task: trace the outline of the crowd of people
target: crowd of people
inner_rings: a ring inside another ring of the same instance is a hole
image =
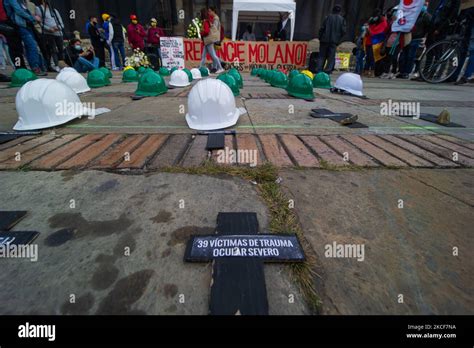
[[[392,32],[392,24],[397,18],[397,7],[390,9],[385,13],[380,9],[375,9],[373,14],[361,28],[353,52],[356,58],[355,73],[370,77],[379,77],[383,79],[420,79],[419,72],[419,58],[424,48],[445,38],[449,32],[449,26],[462,18],[466,19],[466,31],[461,46],[461,60],[456,71],[450,80],[460,84],[467,83],[474,72],[474,8],[470,7],[461,12],[461,0],[442,0],[430,14],[428,1],[426,1],[411,32],[405,33]],[[331,13],[324,21],[319,34],[320,50],[316,71],[324,71],[330,74],[334,69],[336,53],[336,48],[346,33],[346,23],[341,13],[341,7],[336,5]],[[459,76],[464,65],[465,59],[469,59],[463,76]]]
[[[166,36],[164,30],[158,26],[158,21],[152,17],[147,26],[143,26],[136,15],[132,14],[129,23],[125,29],[117,16],[105,13],[101,15],[101,24],[97,16],[90,16],[85,28],[91,43],[90,47],[85,48],[79,38],[72,38],[64,48],[64,24],[60,12],[56,9],[52,8],[48,0],[0,0],[0,66],[5,67],[9,64],[15,69],[29,67],[38,76],[46,76],[48,72],[57,72],[66,64],[81,72],[86,72],[106,65],[107,50],[110,61],[110,66],[115,70],[120,70],[124,68],[126,55],[125,50],[125,44],[127,40],[132,49],[137,49],[156,56],[159,62],[161,57],[160,46],[160,37]],[[0,73],[0,82],[9,82],[9,77]]]

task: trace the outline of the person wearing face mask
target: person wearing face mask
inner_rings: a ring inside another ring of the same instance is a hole
[[[144,38],[146,37],[146,33],[142,25],[138,23],[138,19],[136,15],[132,14],[130,17],[131,22],[128,26],[127,28],[128,40],[130,45],[134,50],[137,49],[144,51]]]
[[[147,42],[150,48],[150,52],[157,54],[160,60],[161,60],[160,42],[160,37],[164,37],[165,33],[163,29],[159,27],[158,27],[156,18],[152,18],[150,22],[150,28],[148,29],[147,36]]]
[[[81,41],[77,39],[71,39],[65,53],[66,63],[81,73],[87,72],[99,68],[99,58],[95,57],[94,50],[92,47],[84,51],[81,44]]]
[[[426,37],[430,29],[432,17],[428,12],[429,1],[426,1],[418,18],[412,30],[412,39],[408,46],[404,47],[401,53],[399,60],[399,73],[396,78],[404,79],[408,79],[410,74],[411,74],[415,65],[415,62],[418,49],[422,44]]]
[[[98,25],[98,19],[94,16],[89,17],[88,33],[93,47],[96,54],[96,56],[99,60],[99,66],[104,68],[105,64],[105,38]]]

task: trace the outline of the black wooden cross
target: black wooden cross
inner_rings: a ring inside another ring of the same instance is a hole
[[[269,315],[268,303],[263,265],[264,261],[279,262],[300,262],[305,260],[302,249],[296,235],[259,234],[259,226],[256,213],[219,213],[217,220],[216,234],[212,235],[201,236],[192,236],[187,246],[184,259],[188,262],[207,262],[213,260],[213,268],[209,311],[211,315]]]

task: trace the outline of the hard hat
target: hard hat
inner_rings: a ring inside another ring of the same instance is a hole
[[[289,74],[289,80],[290,80],[294,77],[300,74],[300,72],[299,71],[295,69],[296,70],[292,70]]]
[[[225,74],[221,74],[216,78],[219,80],[223,82],[227,85],[229,86],[232,91],[234,96],[238,96],[240,93],[239,86],[238,88],[237,82],[234,77],[231,74],[227,73],[223,73]]]
[[[264,69],[262,69],[259,75],[259,77],[263,80],[264,80],[266,75],[268,72],[268,70]]]
[[[169,84],[170,85],[174,87],[185,87],[190,85],[189,78],[187,74],[182,70],[175,70],[171,75],[170,81]]]
[[[165,67],[160,67],[159,72],[160,75],[163,76],[168,76],[170,75],[170,71]]]
[[[73,69],[74,70],[66,70],[64,69],[57,75],[56,80],[64,83],[74,90],[78,94],[87,92],[91,90],[87,83],[86,79],[83,76]]]
[[[87,84],[88,82],[89,87],[94,88],[98,88],[106,86],[110,84],[110,80],[109,82],[107,75],[106,77],[102,71],[98,69],[94,69],[88,73]]]
[[[307,76],[311,79],[311,82],[314,78],[314,74],[311,71],[307,70],[303,70],[301,73],[306,75]]]
[[[30,81],[36,80],[37,78],[36,74],[33,71],[21,68],[14,71],[11,77],[11,80],[10,87],[21,87],[25,84]]]
[[[191,69],[191,72],[193,79],[201,79],[202,77],[200,70],[196,68],[192,68],[194,69]]]
[[[270,83],[270,82],[272,78],[275,73],[275,71],[271,70],[269,71],[268,71],[264,78],[265,82]]]
[[[108,78],[112,78],[113,76],[111,71],[106,67],[102,67],[98,69],[103,72]]]
[[[77,72],[77,70],[72,67],[65,67],[61,69],[60,72],[64,72],[68,71]]]
[[[270,83],[273,87],[281,88],[285,88],[286,89],[288,85],[288,80],[287,75],[280,71],[275,73],[274,73]]]
[[[239,88],[243,88],[243,79],[240,73],[237,69],[233,68],[231,69],[230,69],[228,73],[235,79]]]
[[[13,129],[19,131],[34,130],[48,128],[60,125],[82,116],[82,104],[77,94],[67,85],[59,81],[52,79],[39,79],[27,83],[19,90],[16,96],[16,107],[19,117],[18,121]]]
[[[336,88],[357,96],[363,96],[363,83],[360,75],[352,73],[343,73],[337,80],[334,87]]]
[[[147,69],[143,66],[140,66],[138,69],[138,73],[141,74],[143,74],[146,70]]]
[[[139,78],[138,72],[134,69],[127,69],[129,70],[124,70],[123,75],[122,81],[125,82],[137,82]]]
[[[257,71],[258,69],[257,68],[253,68],[251,71],[251,76],[256,76],[257,75]]]
[[[138,96],[157,96],[166,93],[168,89],[165,84],[164,79],[158,74],[154,72],[147,72],[140,77],[137,90],[135,94]]]
[[[190,83],[191,82],[193,81],[193,77],[191,71],[189,69],[183,68],[185,69],[182,69],[187,75]]]
[[[157,22],[156,18],[151,18],[150,22],[153,23],[157,23]]]
[[[173,67],[170,71],[171,74],[175,71],[180,69],[177,67]]]
[[[190,128],[196,130],[214,130],[227,128],[236,124],[241,112],[237,109],[234,96],[230,88],[222,81],[215,79],[206,79],[198,82],[192,89],[188,98],[188,113],[186,116],[186,120]]]
[[[262,68],[258,68],[256,72],[256,76],[258,76],[259,77],[263,69]]]
[[[137,16],[135,14],[131,14],[133,15],[130,15],[130,20],[138,20]]]
[[[110,17],[110,15],[106,13],[104,13],[103,15],[102,13],[102,17],[101,15],[103,21],[107,21]]]
[[[131,66],[126,66],[124,69],[124,71],[126,71],[131,69],[136,70]]]
[[[318,88],[328,89],[332,88],[331,83],[330,77],[327,73],[323,72],[320,72],[314,77],[313,82],[313,87]]]
[[[288,94],[294,97],[301,98],[301,99],[310,100],[314,99],[314,95],[312,81],[307,75],[303,74],[299,74],[292,78],[289,82],[287,89]]]
[[[201,73],[202,78],[203,77],[205,77],[209,76],[209,69],[206,67],[200,67],[199,69]]]

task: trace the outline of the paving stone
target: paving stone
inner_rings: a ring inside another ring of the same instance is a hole
[[[441,138],[448,141],[461,145],[470,149],[474,150],[474,143],[468,142],[458,138],[452,136],[446,135],[437,135],[437,137]]]
[[[328,164],[338,166],[347,166],[349,163],[343,160],[343,156],[339,154],[324,143],[316,136],[300,136],[301,140],[309,146],[320,158],[328,163]]]
[[[433,167],[433,164],[413,154],[408,151],[382,139],[380,137],[373,135],[368,135],[366,136],[362,136],[363,139],[381,148],[385,151],[391,154],[396,157],[401,159],[405,162],[414,167]]]
[[[124,169],[140,169],[144,167],[148,161],[152,159],[157,152],[163,145],[168,138],[168,135],[150,135],[132,154],[131,152],[130,161],[125,161],[120,164],[117,168]]]
[[[179,134],[181,135],[172,135],[164,145],[161,149],[157,155],[148,165],[148,169],[155,169],[177,165],[178,165],[188,146],[191,138],[190,135]]]
[[[403,139],[414,144],[423,148],[428,151],[432,152],[449,160],[453,160],[455,151],[446,148],[435,144],[425,140],[419,137],[412,136],[398,135]],[[466,166],[473,167],[474,165],[474,160],[465,156],[461,154],[458,154],[458,160],[454,163],[459,163]]]
[[[0,152],[0,163],[11,159],[14,159],[17,153],[22,154],[40,145],[55,139],[55,136],[48,134],[31,140],[17,145]]]
[[[81,135],[75,134],[71,134],[62,136],[38,146],[21,154],[21,161],[15,161],[14,157],[4,162],[0,163],[0,169],[17,169],[29,163],[45,154],[49,153],[57,148],[62,146],[79,137]]]
[[[380,136],[385,140],[389,141],[398,146],[405,149],[410,152],[431,162],[438,166],[443,167],[459,167],[459,165],[455,163],[426,150],[393,135],[384,135]]]
[[[263,162],[262,157],[258,148],[257,142],[257,138],[252,134],[239,134],[236,136],[237,144],[237,149],[239,153],[242,149],[249,155],[245,155],[239,160],[239,164],[251,164],[247,162],[251,159],[250,154],[251,152],[257,156],[256,160],[256,164],[259,165]]]
[[[116,142],[119,141],[122,135],[116,134],[108,134],[103,138],[97,141],[80,152],[65,162],[59,165],[56,169],[73,169],[80,168],[85,166],[96,158],[101,154],[107,150],[107,148]]]
[[[285,134],[280,136],[282,141],[286,147],[286,148],[297,164],[302,167],[320,167],[320,164],[318,160],[295,135]]]
[[[91,134],[89,135],[83,136],[71,142],[36,160],[29,164],[30,167],[34,169],[41,169],[50,170],[54,168],[61,163],[67,161],[71,157],[75,155],[90,145],[104,137],[104,134]]]
[[[396,158],[384,151],[359,137],[359,136],[346,135],[341,137],[356,146],[364,152],[368,154],[386,166],[405,167],[407,166],[407,164]]]
[[[124,161],[126,153],[132,154],[139,145],[146,139],[146,135],[131,135],[111,149],[96,160],[89,166],[94,169],[109,168],[113,168]]]
[[[320,136],[319,138],[338,152],[343,156],[347,154],[349,162],[355,165],[365,167],[378,167],[379,165],[367,155],[351,144],[347,143],[336,135],[331,135],[329,136]]]
[[[204,135],[197,135],[194,139],[182,162],[182,166],[187,167],[195,167],[200,165],[207,159],[209,151],[206,150],[207,140],[208,137]]]
[[[435,136],[421,136],[422,139],[429,141],[443,147],[445,147],[461,154],[465,155],[465,156],[470,158],[474,158],[474,151],[468,149],[463,146],[456,144],[453,143],[443,139],[441,139]]]
[[[14,146],[35,138],[34,136],[24,136],[17,138],[2,144],[0,144],[0,151]]]
[[[284,148],[279,142],[276,135],[259,135],[259,136],[266,159],[268,161],[274,165],[280,167],[288,167],[293,165],[292,161],[287,154]]]

